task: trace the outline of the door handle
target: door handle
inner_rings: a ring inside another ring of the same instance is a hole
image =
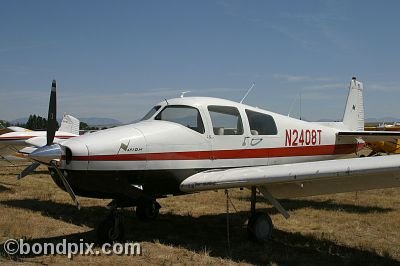
[[[242,146],[246,146],[247,144],[247,139],[251,138],[247,136],[245,137],[244,138],[242,145]]]

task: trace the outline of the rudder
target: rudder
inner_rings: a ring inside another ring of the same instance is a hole
[[[343,123],[344,127],[348,130],[357,131],[364,131],[364,114],[363,91],[363,85],[361,82],[357,81],[355,77],[353,77],[350,83],[349,92],[347,99],[346,106],[343,118]]]
[[[79,135],[80,121],[76,118],[70,115],[67,115],[65,114],[61,123],[61,125],[58,131],[66,132],[71,133],[77,135]]]

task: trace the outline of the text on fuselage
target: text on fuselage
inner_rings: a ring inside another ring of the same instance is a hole
[[[300,129],[302,130],[294,129],[286,129],[285,147],[286,146],[297,146],[314,145],[321,144],[321,136],[322,130],[306,129]]]

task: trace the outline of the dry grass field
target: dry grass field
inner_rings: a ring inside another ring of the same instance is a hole
[[[290,211],[291,218],[286,220],[259,197],[258,209],[270,213],[276,229],[272,240],[266,244],[251,243],[247,239],[245,225],[250,203],[248,190],[230,190],[230,196],[235,209],[230,205],[230,248],[228,248],[226,221],[226,198],[224,191],[199,193],[197,194],[163,199],[158,202],[163,206],[158,220],[146,223],[136,220],[133,210],[127,210],[123,212],[125,226],[128,240],[141,243],[143,251],[142,256],[76,256],[71,260],[64,256],[40,256],[10,257],[1,251],[0,264],[10,265],[65,264],[69,263],[91,265],[102,264],[117,265],[128,264],[143,265],[147,264],[168,265],[232,265],[239,264],[284,265],[290,264],[299,265],[400,265],[400,189],[381,190],[286,200],[281,203]],[[59,242],[64,238],[71,242],[83,239],[87,242],[95,242],[96,236],[94,228],[107,213],[104,207],[109,201],[80,198],[82,208],[79,212],[73,205],[67,193],[57,188],[47,173],[46,168],[42,167],[34,174],[20,181],[16,181],[16,175],[24,168],[1,164],[0,172],[0,251],[4,248],[3,243],[10,238],[18,239],[23,238],[32,243]]]

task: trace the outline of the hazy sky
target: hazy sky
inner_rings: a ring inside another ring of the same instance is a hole
[[[324,118],[338,119],[342,116],[349,81],[354,74],[364,85],[366,117],[400,116],[400,74],[400,30],[400,1],[234,1],[48,1],[14,1],[2,0],[0,5],[0,119],[10,120],[34,113],[46,116],[51,80],[57,79],[58,89],[59,117],[64,111],[79,117],[108,117],[127,122],[140,118],[151,106],[165,98],[179,97],[181,91],[193,91],[187,95],[222,97],[239,101],[253,81],[257,84],[245,103],[286,114],[292,109],[293,116],[299,116],[300,94],[302,99],[302,116],[312,120]]]

